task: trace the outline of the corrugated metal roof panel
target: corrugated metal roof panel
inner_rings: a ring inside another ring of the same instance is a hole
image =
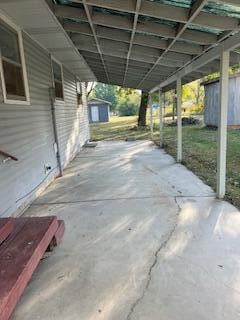
[[[150,0],[148,1],[155,2],[162,4],[170,5],[186,8],[190,8],[191,5],[193,1],[191,0]]]
[[[210,1],[204,8],[203,10],[207,12],[210,12],[216,14],[220,16],[227,16],[231,17],[240,18],[240,6],[238,6],[227,4],[223,4]]]

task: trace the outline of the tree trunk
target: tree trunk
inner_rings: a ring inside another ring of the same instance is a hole
[[[173,102],[172,115],[172,120],[174,121],[175,120],[175,116],[177,108],[177,96],[176,98],[177,94],[177,92],[175,89],[174,94]]]
[[[146,92],[142,91],[141,101],[139,110],[138,119],[138,127],[146,127],[146,116],[148,100],[148,92]]]

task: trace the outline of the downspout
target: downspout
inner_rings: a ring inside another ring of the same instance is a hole
[[[57,149],[56,151],[56,155],[59,171],[59,177],[62,177],[63,175],[63,171],[61,161],[59,145],[59,141],[58,137],[56,119],[55,102],[55,88],[53,87],[49,87],[49,92],[51,104],[52,121],[53,125],[54,139]]]
[[[90,141],[91,139],[91,132],[89,124],[90,124],[90,115],[88,107],[88,95],[89,97],[87,90],[87,82],[81,82],[80,84],[81,88],[82,96],[83,101],[82,99],[84,113],[87,112],[88,128],[88,141],[87,139],[86,143]]]

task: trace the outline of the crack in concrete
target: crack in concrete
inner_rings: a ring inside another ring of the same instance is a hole
[[[154,254],[154,258],[153,262],[150,266],[147,275],[147,279],[146,284],[140,297],[133,303],[127,316],[126,320],[130,320],[138,304],[143,300],[148,289],[150,285],[152,278],[152,272],[158,262],[159,254],[166,246],[171,239],[177,227],[178,223],[178,219],[176,219],[176,221],[172,229],[165,240],[161,244],[157,249]],[[181,211],[181,207],[177,200],[178,196],[174,197],[174,200],[177,206],[178,210],[176,214],[176,216],[177,218]]]
[[[215,195],[203,195],[195,196],[189,195],[191,196],[186,195],[166,196],[153,195],[151,196],[131,197],[122,197],[112,198],[92,199],[82,200],[70,201],[66,201],[46,202],[40,202],[32,203],[31,206],[38,206],[55,205],[74,204],[82,203],[97,202],[110,201],[129,200],[136,200],[155,199],[168,199],[175,198],[173,199],[182,198],[187,198],[192,199],[197,198],[195,199],[202,198],[211,198],[215,199]]]
[[[181,197],[178,196],[176,196],[175,195],[174,200],[177,206],[178,210],[177,215],[181,214],[180,213],[182,208],[181,208],[180,204],[179,204],[177,199]],[[175,224],[175,230],[176,228],[177,224],[176,226]]]

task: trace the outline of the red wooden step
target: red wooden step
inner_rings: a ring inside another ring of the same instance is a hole
[[[63,237],[65,230],[65,224],[63,220],[58,220],[58,228],[55,234],[53,239],[54,241],[54,246],[60,245],[58,244],[62,241],[61,240]]]
[[[0,244],[8,237],[13,230],[14,224],[14,219],[9,217],[10,218],[0,218]]]
[[[8,320],[10,316],[29,281],[40,260],[44,254],[49,244],[52,240],[58,229],[58,222],[56,217],[34,217],[32,218],[19,218],[15,219],[15,223],[13,231],[4,242],[0,245],[0,320]]]
[[[58,246],[61,241],[65,231],[65,224],[63,220],[58,220],[58,228],[54,236],[47,249],[47,251],[51,251],[50,252],[54,250],[54,247]]]

